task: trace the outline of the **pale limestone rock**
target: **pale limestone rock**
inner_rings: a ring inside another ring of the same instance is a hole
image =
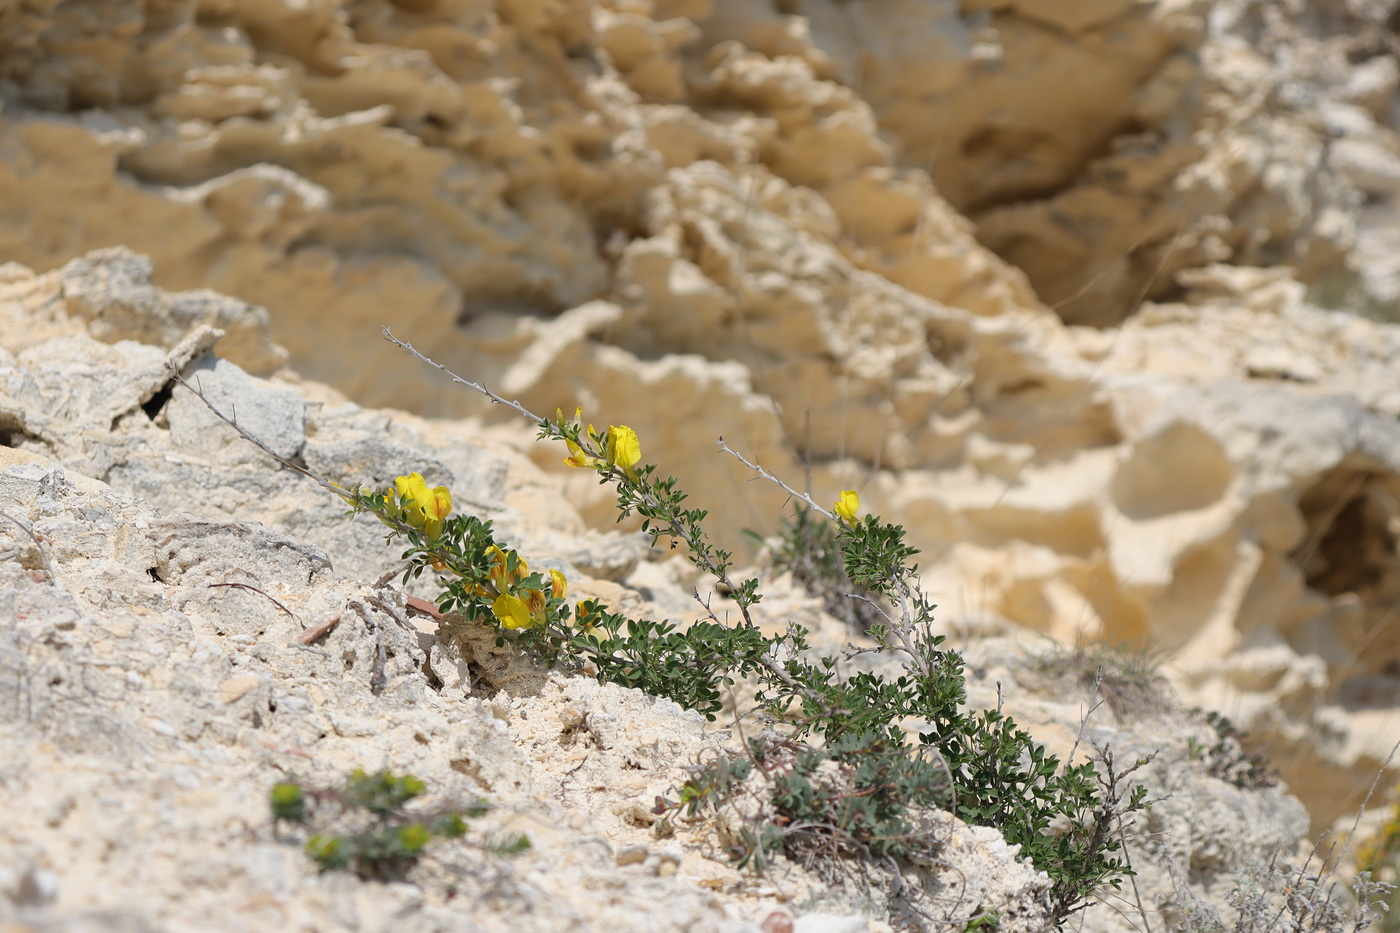
[[[296,850],[244,828],[265,819],[262,787],[286,770],[329,781],[352,766],[408,768],[434,786],[487,795],[509,808],[487,819],[494,828],[531,832],[537,854],[505,875],[534,909],[538,930],[576,921],[626,930],[660,897],[673,905],[667,917],[698,929],[745,930],[772,911],[761,888],[723,902],[694,885],[747,892],[745,876],[707,857],[706,826],[690,827],[664,847],[654,839],[652,805],[703,752],[726,740],[674,705],[584,679],[551,677],[495,645],[490,631],[448,620],[438,629],[400,626],[387,611],[361,611],[369,587],[336,574],[371,579],[388,563],[375,522],[345,522],[341,506],[297,476],[218,444],[211,424],[180,443],[181,394],[113,420],[54,405],[55,386],[129,399],[154,369],[122,362],[172,354],[129,340],[107,345],[75,333],[28,346],[0,369],[6,384],[33,385],[19,411],[49,410],[69,439],[68,467],[100,468],[109,481],[166,505],[164,516],[91,480],[79,491],[36,452],[0,473],[2,507],[40,535],[44,551],[6,522],[0,610],[22,623],[4,642],[0,701],[29,711],[2,739],[24,763],[23,795],[38,802],[25,822],[7,828],[44,860],[71,826],[120,848],[156,836],[123,870],[71,858],[54,877],[61,891],[72,887],[68,868],[104,880],[65,906],[112,910],[163,924],[173,885],[202,890],[199,912],[213,929],[230,906],[264,898],[270,911],[331,929],[398,911],[400,928],[452,927],[454,908],[443,892],[483,878],[471,857],[424,863],[411,885],[370,891],[334,875],[320,882]],[[578,595],[600,595],[625,611],[647,613],[649,605],[685,605],[694,575],[640,574],[635,537],[586,545],[610,556],[572,560],[582,526],[570,505],[518,456],[483,441],[469,425],[436,425],[333,401],[307,405],[294,390],[263,385],[223,360],[214,365],[274,413],[305,418],[303,457],[335,482],[382,484],[396,471],[418,469],[461,490],[458,507],[490,516],[540,566],[559,566],[575,577]],[[944,859],[904,878],[959,923],[995,906],[1008,930],[1037,930],[1039,877],[1017,864],[998,836],[931,813],[947,842]],[[1050,470],[1004,513],[995,508],[996,485],[959,520],[1031,535],[1032,511],[1073,515],[1125,462],[1111,451],[1099,458],[1104,475],[1080,492]],[[1007,575],[1012,588],[1056,579],[1066,548],[1090,555],[1095,544],[1044,520],[1043,544]],[[819,601],[774,587],[759,622],[774,630],[797,618],[837,648],[850,634],[820,612]],[[781,884],[840,916],[841,894],[790,865]],[[1048,740],[1075,735],[1076,710],[1031,704],[1029,720]],[[1154,434],[1147,432],[1142,478],[1126,481],[1118,497],[1126,506],[1151,496]],[[41,788],[34,775],[55,772],[60,756],[86,762],[68,782]],[[145,780],[176,788],[159,816],[145,816]],[[338,614],[341,620],[311,649],[297,644],[303,625]],[[649,596],[579,573],[592,565],[646,586]],[[473,917],[478,924],[521,926],[515,911]],[[216,332],[198,327],[180,347],[208,347]],[[631,893],[604,906],[592,893],[618,884]],[[173,356],[191,377],[208,361],[186,352]],[[321,884],[335,885],[342,914],[328,915]],[[868,895],[881,905],[889,887],[873,875]],[[402,614],[401,594],[383,587],[385,604]],[[648,847],[642,859],[612,857],[629,846]],[[1253,688],[1277,698],[1279,683],[1265,678]],[[42,450],[42,439],[21,435],[13,442]],[[107,813],[101,800],[125,801],[126,811]],[[121,288],[102,299],[127,308]],[[95,781],[109,788],[88,804]],[[1283,842],[1251,835],[1255,847]],[[1297,667],[1286,648],[1276,663]],[[245,868],[227,871],[231,851]],[[43,909],[12,901],[5,909]],[[63,329],[58,316],[40,326]]]
[[[1314,126],[1315,99],[1330,99],[1326,113],[1366,94],[1367,81],[1385,86],[1386,54],[1366,61],[1374,75],[1354,88],[1343,49],[1360,43],[1341,26],[1324,40],[1305,35],[1267,7],[1262,30],[1241,11],[1249,4],[1096,1],[1081,3],[922,3],[879,7],[821,2],[795,3],[787,16],[743,3],[722,4],[705,29],[709,42],[738,41],[772,58],[806,62],[814,71],[858,89],[884,130],[890,131],[908,162],[929,169],[943,194],[977,221],[979,238],[1026,271],[1040,294],[1070,319],[1103,325],[1132,312],[1142,299],[1171,290],[1174,270],[1216,260],[1247,262],[1286,259],[1308,282],[1328,277],[1355,233],[1355,189],[1320,166],[1332,159],[1332,145]],[[1338,142],[1337,154],[1367,138],[1394,136],[1369,117]],[[1262,56],[1285,36],[1308,50],[1269,61]],[[1314,97],[1290,96],[1295,79]],[[1319,8],[1316,19],[1344,19]],[[1277,85],[1277,97],[1260,93]]]
[[[660,170],[714,157],[733,168],[759,161],[781,177],[828,195],[849,230],[834,239],[860,263],[937,300],[1001,311],[1034,302],[1022,275],[979,249],[927,183],[976,219],[979,237],[1028,273],[1040,294],[1076,321],[1116,322],[1142,299],[1172,289],[1172,272],[1212,261],[1287,261],[1309,282],[1324,277],[1354,236],[1354,189],[1323,165],[1348,164],[1363,187],[1387,177],[1376,156],[1395,144],[1377,104],[1397,70],[1388,56],[1350,54],[1381,28],[1377,15],[1313,4],[1323,37],[1308,36],[1286,16],[1241,0],[1213,5],[1194,0],[852,4],[807,0],[775,8],[743,2],[423,3],[410,10],[385,3],[299,5],[277,1],[157,15],[125,2],[88,21],[64,7],[12,20],[6,34],[7,203],[22,204],[0,237],[8,256],[41,268],[118,241],[154,256],[162,285],[210,285],[274,309],[274,325],[304,372],[335,379],[367,402],[433,392],[428,380],[357,378],[320,361],[326,329],[283,323],[288,309],[333,308],[341,329],[368,328],[377,307],[422,305],[439,321],[502,307],[548,313],[610,294],[600,235],[627,229]],[[285,215],[249,226],[243,202],[267,199],[254,191],[225,192],[218,206],[198,198],[258,164],[275,165],[329,199],[310,206],[289,195]],[[1324,112],[1357,111],[1333,146],[1309,115],[1325,99]],[[455,334],[425,317],[417,326],[451,346]],[[1286,41],[1306,52],[1267,57]]]
[[[1112,407],[1097,401],[1084,376],[1049,375],[1077,368],[1035,352],[1023,331],[978,317],[932,316],[963,342],[978,334],[990,352],[970,352],[970,392],[940,441],[949,469],[906,472],[897,485],[878,474],[870,501],[901,516],[936,561],[926,566],[932,591],[951,594],[950,616],[997,614],[1066,639],[1151,637],[1180,653],[1181,683],[1194,698],[1223,705],[1295,753],[1290,778],[1315,806],[1339,768],[1363,770],[1378,763],[1384,751],[1351,742],[1344,760],[1310,738],[1319,722],[1336,720],[1323,687],[1375,676],[1347,659],[1366,631],[1366,609],[1345,593],[1320,598],[1291,561],[1301,527],[1290,459],[1254,447],[1280,430],[1271,424],[1248,434],[1218,435],[1238,405],[1217,387],[1204,398],[1181,393],[1182,371],[1163,379],[1144,375],[1170,361],[1177,327],[1185,350],[1202,342],[1184,326],[1201,318],[1187,308],[1141,315],[1141,332],[1130,328],[1100,360],[1098,379],[1112,389]],[[165,384],[159,353],[131,344],[99,345],[68,336],[64,364],[78,363],[107,384],[76,382],[39,346],[22,352],[20,361],[33,369],[16,384],[34,386],[15,418],[23,439],[143,494],[224,513],[277,521],[335,554],[339,567],[374,576],[374,523],[338,524],[333,503],[305,501],[251,477],[241,488],[210,486],[207,470],[226,471],[237,461],[209,450],[174,460],[148,447],[160,427],[138,408]],[[463,504],[493,516],[508,534],[527,534],[529,515],[565,515],[545,491],[504,493],[503,477],[524,475],[493,454],[445,457],[423,443],[441,428],[404,433],[385,418],[345,407],[311,417],[306,460],[338,481],[384,483],[399,472],[415,468],[459,489]],[[1237,315],[1281,314],[1324,335],[1299,346],[1337,345],[1340,363],[1322,372],[1322,386],[1367,375],[1360,359],[1389,360],[1388,331],[1288,306],[1297,293],[1283,287],[1275,297]],[[595,369],[616,374],[597,406],[614,411],[629,403],[629,385],[665,385],[664,379],[687,378],[693,386],[711,366],[698,356],[645,363],[619,347],[593,348]],[[663,443],[683,449],[693,425],[733,415],[735,406],[698,397],[685,417],[647,425]],[[105,437],[114,409],[88,405],[66,410],[59,398],[95,389],[104,400],[124,398],[123,437]],[[1341,437],[1335,445],[1295,444],[1306,472],[1327,471],[1353,442]],[[1001,400],[1001,386],[1019,387],[1028,379],[1064,379],[1039,402],[1021,395],[1013,407]],[[1335,418],[1335,404],[1280,436],[1312,437]],[[605,576],[623,576],[636,557],[603,567],[574,542],[566,549]],[[1178,469],[1217,478],[1178,494],[1169,479]],[[132,388],[122,385],[132,368],[102,362],[108,352],[142,359]],[[1273,411],[1288,424],[1299,410],[1284,382]],[[1315,522],[1327,523],[1332,494],[1325,485],[1313,491]],[[1247,481],[1225,476],[1220,450],[1258,475]],[[1048,322],[1033,337],[1051,347],[1073,346]],[[61,450],[24,426],[55,416],[46,436],[65,439]],[[1213,280],[1232,287],[1263,295],[1254,280],[1237,275]],[[1334,618],[1354,633],[1339,645],[1324,634]],[[578,531],[520,539],[554,548]],[[822,475],[833,490],[852,478],[839,467]],[[1275,628],[1293,647],[1251,642]],[[582,476],[570,495],[583,505],[594,484]],[[454,683],[471,692],[460,669],[436,658]],[[1240,350],[1239,379],[1250,378],[1250,353]],[[1240,342],[1233,336],[1209,344],[1226,353]],[[1230,328],[1231,313],[1217,308],[1210,318]],[[736,361],[728,369],[740,380],[749,372]],[[62,332],[62,312],[43,325]],[[1339,490],[1354,473],[1332,473]],[[491,502],[501,495],[510,506],[498,514]],[[1375,435],[1362,418],[1356,437]],[[1241,389],[1257,408],[1259,389]],[[964,444],[968,464],[953,468]],[[1384,545],[1372,560],[1387,566]],[[1023,437],[1011,446],[992,438]],[[559,376],[557,365],[535,370]],[[615,312],[599,305],[605,323]]]
[[[277,455],[290,460],[300,456],[305,446],[306,405],[292,389],[271,386],[253,378],[228,361],[204,356],[190,365],[184,373],[219,410],[235,416],[239,425],[257,437]],[[262,455],[227,429],[226,425],[201,402],[187,392],[173,397],[163,413],[169,425],[171,445],[177,450],[207,455],[222,448],[228,453],[218,459],[248,458]]]

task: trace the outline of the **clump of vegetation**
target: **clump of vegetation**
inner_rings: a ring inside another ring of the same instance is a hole
[[[295,780],[279,782],[270,790],[269,801],[275,822],[293,824],[309,832],[304,851],[325,870],[353,869],[361,878],[399,878],[416,863],[433,839],[458,839],[466,836],[468,820],[489,813],[490,806],[484,801],[409,810],[406,804],[426,791],[425,783],[410,775],[397,775],[385,770],[371,775],[357,768],[338,788],[313,788]],[[515,854],[529,848],[528,837],[517,835],[476,843],[484,849],[502,855]]]
[[[1311,856],[1299,867],[1274,858],[1265,863],[1246,865],[1234,873],[1234,884],[1226,898],[1234,916],[1228,920],[1215,908],[1199,900],[1179,878],[1176,884],[1177,892],[1190,906],[1176,913],[1175,921],[1168,926],[1169,933],[1354,933],[1361,933],[1386,916],[1386,898],[1393,893],[1394,886],[1373,880],[1369,872],[1361,872],[1352,882],[1349,894],[1333,877],[1332,870],[1314,870],[1315,860]]]
[[[1270,769],[1262,754],[1247,749],[1245,735],[1226,717],[1216,712],[1195,710],[1215,733],[1215,741],[1207,745],[1192,739],[1188,740],[1188,754],[1190,759],[1204,762],[1208,774],[1242,789],[1262,789],[1278,785],[1278,776]]]
[[[1058,684],[1073,684],[1084,690],[1096,702],[1103,701],[1120,723],[1143,716],[1164,713],[1176,708],[1171,687],[1159,671],[1160,657],[1148,650],[1134,650],[1120,646],[1094,645],[1077,645],[1073,648],[1059,647],[1031,658],[1030,669],[1036,676]]]
[[[906,858],[928,849],[933,832],[922,816],[949,803],[951,784],[946,770],[925,767],[918,758],[878,737],[847,736],[828,747],[816,747],[770,730],[747,741],[747,756],[721,757],[691,768],[692,777],[683,784],[675,802],[658,797],[655,812],[659,817],[680,813],[693,818],[705,810],[742,815],[728,833],[727,848],[735,862],[761,869],[777,851],[803,864],[849,856]]]
[[[1380,926],[1382,933],[1400,933],[1400,897],[1395,896],[1400,887],[1400,784],[1391,789],[1392,800],[1387,808],[1385,818],[1379,829],[1357,847],[1356,862],[1361,871],[1358,877],[1363,877],[1371,884],[1385,886],[1386,890],[1377,892],[1382,919]]]

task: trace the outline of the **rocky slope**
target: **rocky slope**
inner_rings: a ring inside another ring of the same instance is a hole
[[[451,366],[542,412],[581,404],[592,419],[636,426],[645,449],[711,510],[721,535],[772,527],[783,500],[712,449],[718,435],[824,496],[855,485],[870,508],[909,524],[950,632],[1152,645],[1185,702],[1223,710],[1265,744],[1318,830],[1348,821],[1398,735],[1400,438],[1396,330],[1352,313],[1385,314],[1399,292],[1393,203],[1400,174],[1392,3],[1307,0],[929,0],[879,4],[814,0],[537,0],[38,2],[0,10],[0,259],[5,259],[3,345],[16,359],[0,405],[2,439],[155,506],[230,521],[257,520],[335,555],[336,573],[367,581],[381,573],[375,534],[333,541],[329,508],[260,474],[222,485],[192,466],[191,454],[258,462],[165,394],[159,360],[195,361],[218,328],[217,355],[255,377],[277,374],[336,419],[287,415],[275,427],[290,451],[314,435],[307,463],[353,482],[435,470],[510,533],[616,588],[647,567],[635,542],[584,530],[612,519],[589,481],[526,472],[520,454],[552,469],[557,457],[376,337],[383,323]],[[425,423],[348,406],[355,403],[472,420]],[[485,431],[495,453],[425,451],[424,443],[479,443]],[[77,382],[53,358],[108,375]]]
[[[421,470],[457,489],[457,507],[493,521],[502,539],[538,563],[566,571],[575,597],[599,596],[627,612],[655,618],[695,615],[684,564],[627,534],[589,532],[554,480],[513,449],[461,425],[360,408],[319,384],[261,380],[207,351],[234,333],[260,354],[275,355],[257,309],[206,293],[170,294],[124,279],[131,257],[113,252],[41,278],[4,266],[0,476],[0,710],[0,784],[13,812],[0,828],[0,920],[16,929],[615,930],[961,930],[979,916],[997,915],[1002,930],[1046,931],[1045,877],[1019,861],[996,831],[938,818],[939,861],[894,878],[877,865],[846,877],[780,860],[761,875],[735,867],[720,843],[723,821],[657,821],[654,799],[675,794],[689,767],[736,743],[752,723],[707,730],[700,715],[632,691],[548,671],[495,644],[490,629],[415,615],[383,571],[396,562],[373,518],[346,519],[341,502],[244,442],[164,370],[167,361],[280,455],[298,458],[332,481],[384,485],[400,470]],[[969,645],[971,704],[1007,707],[1057,753],[1112,745],[1124,763],[1156,754],[1143,779],[1162,800],[1131,838],[1139,897],[1169,917],[1198,901],[1218,905],[1237,871],[1297,846],[1308,824],[1302,805],[1279,788],[1238,780],[1200,752],[1218,742],[1209,725],[1174,708],[1158,684],[1141,683],[1137,699],[1088,718],[1080,661],[1038,669],[1015,642],[994,638]],[[300,849],[305,834],[272,824],[266,794],[281,779],[333,787],[353,768],[413,773],[432,788],[431,803],[486,797],[494,807],[468,839],[524,832],[533,848],[508,863],[463,843],[439,845],[403,879],[385,883],[318,871]],[[769,578],[761,624],[806,623],[825,651],[839,651],[851,633],[787,581]],[[1120,929],[1118,903],[1089,913],[1085,929]],[[173,334],[181,323],[190,329],[167,348],[131,338],[138,334]]]

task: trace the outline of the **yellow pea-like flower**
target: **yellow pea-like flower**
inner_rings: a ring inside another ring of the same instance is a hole
[[[636,480],[635,466],[641,458],[639,438],[633,428],[625,425],[610,426],[605,434],[599,432],[590,423],[585,431],[580,430],[580,435],[602,450],[603,457],[596,457],[584,450],[581,444],[565,437],[570,456],[562,462],[571,467],[620,467],[630,479]],[[582,408],[576,408],[574,419],[575,425],[582,427]],[[563,424],[562,410],[555,410],[559,421]]]
[[[410,502],[417,502],[420,498],[426,500],[429,496],[429,490],[424,477],[419,473],[415,472],[410,474],[398,476],[395,480],[395,487],[401,504],[406,504]]]
[[[563,460],[564,464],[573,467],[594,467],[603,461],[589,455],[577,444],[571,440],[565,439],[571,455]]]
[[[576,623],[581,633],[585,635],[592,635],[600,631],[598,626],[587,623],[584,619],[596,609],[597,603],[596,599],[588,599],[579,604],[576,610]]]
[[[436,541],[441,535],[446,517],[451,511],[452,507],[450,491],[444,486],[437,486],[430,491],[430,500],[424,504],[424,531],[429,540]]]
[[[421,474],[417,472],[395,478],[395,486],[399,499],[398,510],[406,523],[423,531],[429,540],[436,540],[441,534],[444,521],[452,508],[450,491],[445,486],[429,487]]]
[[[551,578],[551,594],[553,598],[564,598],[567,592],[567,581],[564,574],[560,571],[555,569],[550,569],[549,573]]]
[[[522,599],[510,594],[502,594],[492,603],[492,612],[504,627],[514,630],[525,629],[531,627],[533,620],[528,606]]]
[[[609,463],[621,466],[625,469],[633,467],[641,458],[639,438],[633,428],[625,425],[609,426],[606,444],[606,458]]]
[[[833,507],[833,511],[842,521],[850,523],[855,521],[860,506],[858,494],[853,490],[843,490]]]
[[[603,461],[586,453],[578,443],[566,438],[566,443],[571,455],[563,461],[565,465],[572,467],[595,467]],[[573,418],[574,425],[582,425],[582,408],[577,406]],[[564,417],[561,409],[556,409],[557,419],[562,426],[564,422]],[[590,424],[587,436],[592,438],[594,433]]]
[[[633,428],[625,425],[610,426],[604,442],[605,459],[608,464],[620,467],[629,479],[636,481],[637,475],[634,468],[641,458],[639,438]]]
[[[486,553],[491,559],[492,563],[488,573],[489,578],[494,582],[499,583],[504,582],[506,571],[507,562],[504,552],[497,545],[492,545],[487,548]]]
[[[514,585],[529,575],[528,564],[516,551],[506,551],[495,545],[491,545],[486,552],[492,560],[492,566],[488,573],[489,578],[498,584]],[[512,571],[511,568],[513,562],[514,567]]]

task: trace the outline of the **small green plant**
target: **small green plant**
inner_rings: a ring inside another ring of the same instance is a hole
[[[952,792],[945,770],[880,736],[848,736],[828,746],[814,746],[770,730],[747,742],[747,757],[724,757],[690,769],[693,776],[680,787],[678,802],[658,798],[655,813],[662,816],[681,811],[692,817],[704,810],[762,814],[743,821],[728,843],[730,855],[740,864],[761,868],[779,851],[797,862],[830,861],[847,856],[903,858],[933,854],[937,847],[931,829],[921,824],[921,815],[936,807],[947,807]],[[733,807],[740,798],[747,798],[754,806]]]
[[[989,911],[973,918],[963,929],[963,933],[997,933],[1001,924],[1001,914],[997,911]]]
[[[386,770],[371,774],[357,769],[337,788],[310,788],[295,780],[279,782],[270,791],[269,800],[274,822],[296,824],[309,832],[304,851],[324,870],[352,869],[363,878],[398,878],[417,861],[433,839],[457,839],[467,834],[466,820],[484,815],[490,807],[483,801],[409,811],[405,805],[426,791],[424,783],[410,775],[396,775]],[[505,855],[516,854],[530,847],[524,835],[491,840],[479,844],[490,852]]]
[[[1196,710],[1204,721],[1215,733],[1215,741],[1207,746],[1194,738],[1188,739],[1188,758],[1204,762],[1208,774],[1242,789],[1261,789],[1278,785],[1278,777],[1269,767],[1261,754],[1249,751],[1245,745],[1246,737],[1229,719],[1216,712]]]

